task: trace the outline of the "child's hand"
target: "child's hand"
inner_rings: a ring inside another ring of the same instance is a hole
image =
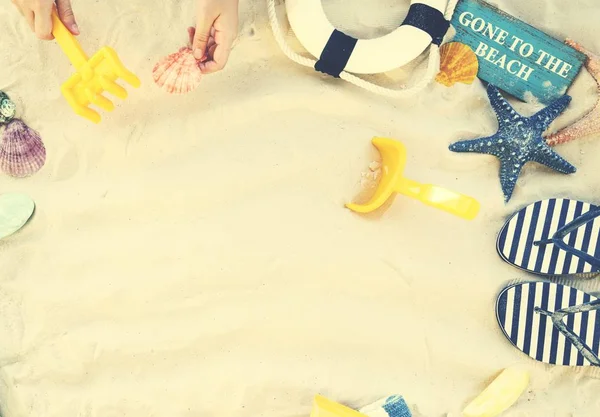
[[[21,13],[26,19],[28,23],[39,39],[49,40],[53,39],[51,14],[55,4],[55,0],[12,0]],[[61,20],[72,34],[78,35],[79,32],[72,9],[70,0],[56,0],[56,5],[58,13]]]
[[[198,7],[197,14],[197,24],[196,28],[190,28],[189,33],[195,58],[200,61],[199,67],[203,73],[210,73],[218,71],[224,68],[227,62],[231,48],[237,34],[238,26],[238,4],[239,0],[197,0]]]

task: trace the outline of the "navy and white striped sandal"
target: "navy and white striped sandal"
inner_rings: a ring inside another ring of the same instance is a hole
[[[531,273],[548,277],[588,278],[600,274],[600,207],[579,201],[566,199],[548,199],[531,204],[513,215],[500,231],[497,242],[497,250],[502,259],[516,267]]]
[[[551,282],[528,282],[508,286],[500,294],[497,300],[496,310],[498,322],[505,335],[513,345],[537,361],[555,365],[586,367],[592,366],[600,367],[600,299],[577,289]]]

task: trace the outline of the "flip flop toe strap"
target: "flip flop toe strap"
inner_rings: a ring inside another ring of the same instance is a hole
[[[566,337],[581,354],[585,359],[589,361],[591,365],[600,367],[600,359],[596,353],[576,334],[572,330],[568,328],[564,321],[564,318],[569,315],[600,310],[600,300],[596,300],[596,301],[562,309],[553,313],[535,306],[535,312],[550,317],[550,318],[555,328]]]
[[[563,240],[567,235],[600,216],[600,208],[595,208],[578,217],[557,230],[551,238],[533,242],[535,246],[540,246],[552,244],[572,255],[579,258],[597,268],[600,268],[600,259],[578,249],[572,247],[567,244]]]

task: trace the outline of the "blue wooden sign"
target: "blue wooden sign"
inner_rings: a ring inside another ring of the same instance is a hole
[[[546,105],[565,94],[579,72],[586,58],[584,54],[522,21],[481,0],[461,0],[458,4],[451,22],[457,33],[453,41],[461,42],[471,47],[479,58],[479,78],[490,83],[524,101],[538,101]]]

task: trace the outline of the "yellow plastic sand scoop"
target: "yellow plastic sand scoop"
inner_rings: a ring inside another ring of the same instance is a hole
[[[106,111],[114,110],[114,104],[101,94],[106,91],[119,98],[123,99],[127,98],[127,91],[115,82],[119,77],[135,88],[139,87],[141,83],[137,76],[125,68],[112,48],[105,46],[89,59],[74,36],[69,31],[60,20],[54,10],[52,15],[53,27],[53,34],[57,42],[76,69],[76,73],[71,76],[61,87],[61,91],[69,104],[77,114],[95,123],[99,123],[101,119],[100,114],[88,106],[93,104]]]
[[[378,188],[370,200],[364,204],[347,204],[346,207],[358,213],[369,213],[379,208],[396,192],[416,199],[430,206],[440,209],[470,221],[476,217],[480,209],[480,205],[478,201],[471,197],[430,184],[421,184],[403,177],[403,172],[406,162],[406,149],[401,142],[386,138],[376,137],[372,141],[373,145],[378,149],[382,157],[381,178]]]

